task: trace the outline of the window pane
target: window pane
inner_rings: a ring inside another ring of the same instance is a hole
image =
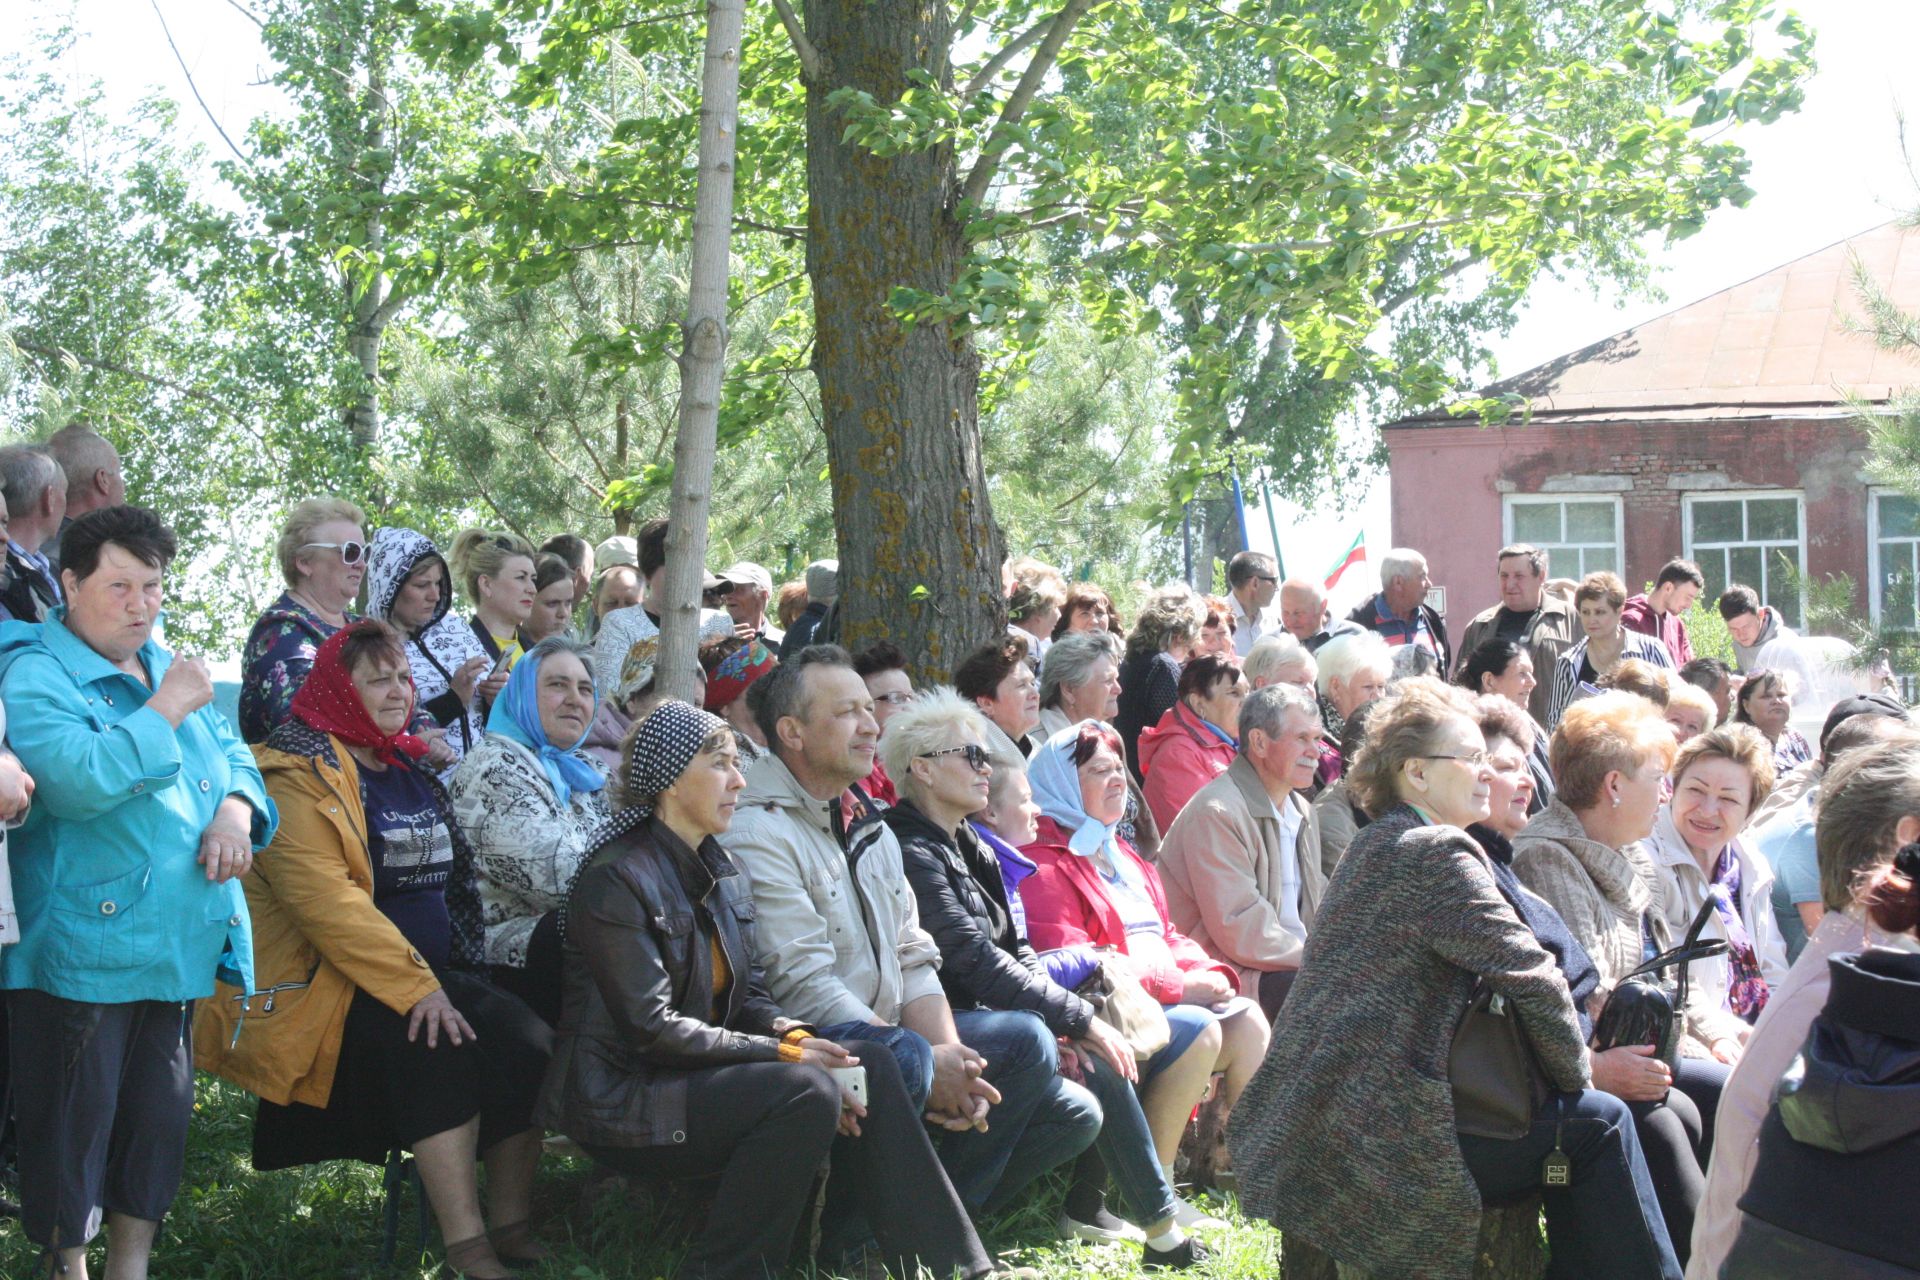
[[[1566,504],[1567,539],[1571,542],[1611,545],[1615,538],[1614,509],[1612,503],[1579,502]]]
[[[1785,548],[1774,546],[1766,549],[1767,586],[1764,593],[1766,600],[1778,610],[1789,626],[1801,625],[1799,595],[1792,584],[1800,568],[1797,547]]]
[[[1753,541],[1798,541],[1800,534],[1798,523],[1798,503],[1793,499],[1755,499],[1747,503],[1748,528],[1747,535]]]
[[[1731,581],[1751,586],[1765,596],[1768,586],[1764,574],[1764,562],[1761,548],[1754,546],[1737,546],[1727,549],[1728,571],[1731,576]]]
[[[1719,594],[1729,583],[1726,566],[1726,555],[1722,550],[1709,550],[1696,553],[1694,558],[1708,583],[1704,595],[1709,599]]]
[[[1913,628],[1917,625],[1915,587],[1916,583],[1915,562],[1916,543],[1885,545],[1882,550],[1881,614],[1883,625],[1899,628]]]
[[[1882,538],[1920,536],[1920,500],[1903,495],[1880,495],[1878,499],[1879,533]]]
[[[1581,547],[1580,554],[1581,576],[1603,570],[1617,570],[1615,545],[1608,543],[1603,545]]]
[[[1512,524],[1516,541],[1538,544],[1555,544],[1561,541],[1559,504],[1546,503],[1515,503],[1512,508]]]
[[[1736,542],[1743,539],[1742,502],[1738,499],[1727,501],[1709,501],[1695,502],[1692,506],[1692,530],[1694,540],[1699,543]]]

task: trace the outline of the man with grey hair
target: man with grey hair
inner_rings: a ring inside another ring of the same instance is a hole
[[[838,561],[833,559],[822,559],[810,563],[806,568],[804,576],[808,602],[802,614],[787,631],[779,647],[779,657],[784,660],[816,641],[838,595]]]
[[[123,505],[125,501],[125,484],[120,457],[113,445],[86,423],[74,422],[48,437],[46,445],[66,477],[66,514],[55,534],[42,548],[57,584],[59,578],[59,538],[74,519],[93,510]]]
[[[1394,548],[1382,557],[1380,571],[1381,591],[1352,611],[1348,620],[1381,636],[1391,646],[1417,644],[1433,653],[1442,672],[1452,670],[1452,650],[1448,642],[1445,621],[1438,611],[1425,602],[1432,584],[1424,554],[1410,548]]]
[[[1172,924],[1212,955],[1239,970],[1242,992],[1256,997],[1270,1021],[1276,1017],[1297,974],[1326,882],[1320,858],[1318,820],[1302,791],[1312,786],[1321,751],[1321,726],[1314,694],[1295,685],[1275,684],[1252,692],[1241,707],[1239,750],[1227,771],[1204,786],[1184,807],[1164,837],[1157,864]]]
[[[1460,664],[1463,668],[1481,644],[1493,639],[1512,640],[1528,652],[1538,680],[1528,707],[1535,720],[1544,724],[1551,695],[1551,680],[1545,678],[1561,655],[1572,647],[1581,634],[1571,601],[1546,591],[1549,557],[1547,551],[1521,542],[1501,548],[1496,559],[1501,602],[1479,613],[1467,625],[1460,648]]]
[[[719,575],[725,594],[724,607],[735,623],[735,634],[748,639],[756,639],[779,653],[786,634],[770,621],[767,612],[773,596],[772,577],[767,569],[755,563],[742,561],[731,566]]]
[[[66,511],[66,478],[51,452],[43,445],[15,445],[0,449],[0,496],[4,497],[8,516],[6,565],[9,579],[0,592],[0,608],[8,618],[37,623],[43,621],[62,598],[59,583],[41,549],[58,531]]]

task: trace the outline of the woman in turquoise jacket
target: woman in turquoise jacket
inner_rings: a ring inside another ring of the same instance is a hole
[[[36,783],[33,808],[11,839],[11,869],[21,940],[0,953],[0,977],[11,1021],[13,1085],[20,1140],[19,1170],[25,1232],[72,1276],[86,1277],[85,1249],[107,1214],[112,1252],[142,1273],[154,1234],[178,1187],[193,1096],[187,1029],[193,1001],[213,994],[216,972],[252,994],[250,924],[238,877],[271,837],[277,818],[250,753],[211,702],[211,681],[199,658],[174,658],[152,640],[164,571],[176,550],[172,534],[150,510],[125,507],[97,510],[72,522],[62,539],[64,604],[44,624],[0,624],[0,685],[10,745]]]

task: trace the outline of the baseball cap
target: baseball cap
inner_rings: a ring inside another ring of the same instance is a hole
[[[1829,737],[1842,722],[1859,715],[1876,715],[1890,717],[1903,722],[1911,720],[1909,709],[1892,695],[1876,692],[1850,696],[1837,701],[1829,712],[1820,733],[1819,746],[1824,757]]]
[[[743,561],[735,564],[722,571],[720,577],[735,586],[750,585],[765,593],[772,595],[772,580],[769,571],[760,565]]]

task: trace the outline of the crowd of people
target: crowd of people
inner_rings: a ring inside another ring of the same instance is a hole
[[[1681,616],[1705,579],[1677,560],[1640,596],[1609,572],[1559,584],[1535,547],[1498,552],[1499,604],[1466,624],[1457,657],[1418,552],[1388,554],[1379,593],[1336,620],[1322,591],[1251,551],[1232,558],[1221,598],[1176,585],[1146,591],[1130,625],[1110,593],[1027,557],[1007,564],[1007,631],[937,674],[890,644],[840,648],[837,564],[821,560],[786,587],[751,562],[706,575],[693,703],[657,688],[665,521],[601,542],[467,528],[445,545],[328,497],[295,504],[275,548],[285,585],[246,639],[237,727],[217,711],[205,662],[169,653],[155,634],[176,542],[158,514],[126,503],[110,446],[84,430],[0,454],[0,492],[15,515],[0,629],[0,949],[19,1220],[52,1274],[86,1276],[88,1245],[105,1224],[109,1275],[142,1275],[181,1176],[196,1066],[257,1095],[251,1162],[260,1170],[410,1151],[444,1238],[446,1274],[500,1280],[546,1257],[532,1192],[552,1134],[608,1172],[646,1183],[706,1180],[711,1200],[681,1267],[696,1277],[775,1275],[808,1243],[829,1271],[978,1277],[1005,1272],[981,1232],[1053,1169],[1065,1174],[1062,1235],[1127,1245],[1145,1268],[1192,1269],[1221,1225],[1195,1190],[1228,1189],[1284,1234],[1375,1275],[1469,1276],[1483,1206],[1541,1196],[1556,1276],[1913,1274],[1920,1262],[1907,1221],[1860,1211],[1920,1171],[1911,1093],[1920,983],[1920,742],[1899,699],[1876,691],[1836,702],[1813,743],[1793,728],[1792,633],[1744,586],[1721,594],[1736,661],[1695,657]],[[1526,1047],[1518,1120],[1482,1122],[1456,1049],[1470,1009],[1491,1010]],[[1841,1121],[1794,1102],[1793,1071],[1843,1099]],[[1879,1041],[1908,1045],[1891,1072],[1855,1069]]]

